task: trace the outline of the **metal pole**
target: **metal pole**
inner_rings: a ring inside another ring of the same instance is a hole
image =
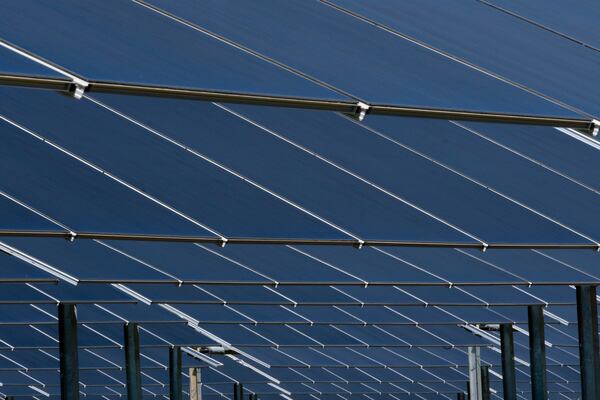
[[[480,353],[479,347],[475,346],[469,346],[468,349],[469,373],[469,396],[470,400],[482,400],[481,376]]]
[[[529,344],[530,348],[530,364],[531,378],[532,400],[547,400],[546,358],[545,357],[545,344],[544,325],[543,306],[539,305],[529,305],[528,310]]]
[[[138,323],[128,323],[124,325],[124,346],[126,366],[126,373],[127,395],[129,400],[142,400],[142,397],[140,362],[139,339]]]
[[[256,393],[253,393],[249,394],[249,400],[258,400],[257,394]]]
[[[500,324],[501,348],[502,362],[503,386],[504,400],[517,400],[516,393],[516,376],[514,356],[514,350],[513,329],[512,324]]]
[[[87,92],[110,93],[129,95],[162,97],[217,102],[263,105],[285,107],[325,110],[354,114],[363,108],[360,102],[349,101],[324,100],[316,98],[303,98],[214,91],[187,88],[146,85],[131,83],[100,81],[89,81],[86,88],[81,88]],[[399,106],[397,105],[372,104],[364,110],[370,114],[453,120],[460,120],[565,127],[577,129],[587,134],[594,135],[598,133],[598,122],[592,119],[512,114],[485,112],[473,110],[458,110]],[[70,92],[76,84],[64,78],[43,78],[39,77],[7,74],[0,74],[0,85],[8,85],[43,88]]]
[[[198,380],[198,368],[189,368],[189,385],[190,389],[189,392],[190,396],[190,400],[200,400],[201,396],[199,393]]]
[[[77,325],[76,309],[74,304],[68,304],[60,303],[58,307],[59,339],[60,372],[61,392],[61,400],[79,400],[79,375],[78,358]]]
[[[243,385],[240,383],[234,383],[233,388],[233,400],[243,400]]]
[[[177,346],[169,347],[169,371],[170,393],[170,400],[181,400],[182,394],[182,383],[181,374],[182,370],[181,353],[181,348]]]
[[[466,397],[464,392],[461,392],[457,393],[457,400],[466,400]]]
[[[599,360],[598,323],[596,292],[596,286],[585,285],[576,287],[579,340],[580,364],[582,400],[597,400],[600,393],[598,385],[600,384],[598,375],[600,366]]]
[[[482,400],[490,400],[490,392],[489,371],[489,367],[487,366],[482,366],[481,369],[481,380],[482,396]]]

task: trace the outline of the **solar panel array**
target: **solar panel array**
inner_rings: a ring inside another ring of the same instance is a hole
[[[189,395],[189,373],[197,367],[203,399],[233,398],[232,384],[243,383],[245,391],[262,399],[353,400],[453,399],[468,389],[468,347],[480,347],[482,365],[489,366],[491,398],[503,398],[500,333],[485,327],[509,323],[514,329],[517,396],[531,399],[528,306],[543,306],[549,399],[575,399],[581,396],[578,324],[575,286],[600,284],[600,143],[573,127],[596,123],[600,116],[595,89],[600,69],[596,3],[582,2],[575,7],[561,2],[487,0],[446,3],[435,1],[207,1],[120,0],[86,2],[4,1],[0,18],[0,275],[0,394],[28,398],[60,398],[58,304],[77,304],[80,395],[90,399],[127,397],[123,325],[135,323],[139,326],[143,398],[169,397],[169,348],[182,347],[183,394]],[[523,124],[482,121],[493,114]],[[360,116],[331,111],[356,109]],[[224,101],[196,101],[199,95]]]

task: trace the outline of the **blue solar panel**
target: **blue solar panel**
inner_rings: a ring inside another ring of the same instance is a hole
[[[124,256],[97,242],[84,240],[72,242],[63,239],[5,238],[4,242],[21,251],[47,264],[84,282],[103,281],[129,282],[134,281],[152,281],[168,283],[178,283],[176,279]]]
[[[290,145],[282,140],[230,113],[211,104],[193,105],[188,102],[167,102],[170,106],[165,109],[165,103],[147,98],[104,97],[109,105],[129,114],[174,140],[268,189],[309,213],[336,226],[341,230],[366,239],[431,240],[470,241],[465,235],[392,197],[373,189],[367,184]],[[236,186],[231,188],[231,195],[239,202],[243,201],[248,213],[253,204],[264,204],[265,209],[270,208],[270,216],[275,212],[277,204],[260,198],[245,197],[244,189]],[[217,210],[215,214],[223,225],[224,213]],[[268,226],[269,217],[262,216],[261,226]],[[207,134],[198,134],[198,125],[204,126]],[[181,154],[178,158],[194,160],[194,156]],[[259,232],[259,227],[254,224],[247,226],[254,232]],[[226,192],[226,182],[220,182],[220,191]],[[251,212],[259,217],[261,209],[255,207]],[[218,228],[217,222],[213,222],[206,217],[202,219]],[[169,163],[161,162],[162,173]],[[236,208],[234,204],[227,206],[231,213]],[[178,163],[178,175],[182,174],[182,165]],[[173,129],[173,121],[178,121],[178,129]],[[142,138],[138,138],[135,145],[140,147]],[[166,151],[166,143],[161,143],[162,152]],[[152,184],[154,190],[159,183],[155,179]],[[196,160],[197,168],[202,168],[200,160]],[[131,171],[120,173],[126,177]],[[219,203],[228,204],[222,198]],[[182,180],[193,179],[180,176]],[[197,112],[199,106],[204,112]],[[171,190],[174,183],[169,181]],[[152,115],[160,117],[148,119]]]
[[[4,47],[0,46],[0,73],[3,74],[30,75],[45,77],[61,77],[63,76],[47,67],[40,65],[40,64],[28,59],[21,55]]]
[[[7,40],[89,79],[189,87],[227,91],[236,91],[277,95],[300,96],[340,99],[340,95],[236,49],[204,34],[176,23],[134,3],[120,2],[82,4],[73,1],[60,4],[32,2],[20,2],[4,9],[1,35]],[[137,29],[129,29],[131,21],[136,21]],[[48,29],[50,20],[52,27],[62,26],[61,29]]]
[[[446,121],[423,120],[410,118],[370,117],[365,122],[366,127],[335,114],[245,106],[234,106],[245,115],[299,145],[360,176],[367,181],[479,239],[488,242],[521,242],[553,241],[571,235],[541,217],[488,189],[496,187],[503,172],[496,165],[505,165],[515,169],[511,173],[521,173],[521,168],[528,168],[526,164],[492,146],[479,145],[473,135]],[[481,179],[470,171],[474,168],[481,168],[481,164],[499,171],[492,179]],[[455,140],[461,140],[461,148],[449,149],[448,145]],[[456,157],[463,162],[457,165],[448,161],[447,157]],[[439,193],[452,193],[441,201]],[[449,153],[446,158],[439,157],[438,152]],[[477,179],[487,185],[475,182],[468,177]]]
[[[595,282],[599,279],[554,261],[536,251],[499,251],[491,250],[484,253],[477,253],[469,252],[488,262],[529,282],[570,282],[574,283],[579,282]],[[591,252],[591,255],[598,255]]]
[[[6,192],[37,209],[76,229],[95,231],[120,231],[144,233],[155,232],[178,234],[206,235],[210,233],[198,226],[184,220],[119,184],[97,171],[62,153],[29,134],[2,121],[3,144],[0,157],[3,185]],[[26,221],[21,221],[19,229],[27,229]]]
[[[441,163],[460,172],[471,179],[533,212],[545,217],[548,239],[584,241],[586,235],[595,237],[597,224],[587,216],[600,212],[595,210],[600,204],[596,200],[597,194],[586,189],[538,165],[520,157],[480,137],[476,133],[464,128],[459,124],[437,121],[428,121],[373,116],[367,123],[391,138],[422,152]],[[445,130],[442,137],[431,128],[436,125]],[[414,123],[420,125],[419,135],[413,134],[415,128]],[[577,233],[567,232],[564,227],[574,230]],[[409,120],[411,129],[406,129]],[[561,192],[563,196],[555,196]],[[568,240],[564,235],[571,236]]]
[[[348,7],[354,11],[436,48],[451,54],[526,87],[597,116],[599,109],[594,94],[588,90],[591,82],[597,81],[597,72],[600,66],[600,54],[512,16],[494,9],[480,2],[465,2],[450,6],[433,0],[422,2],[397,2],[381,4],[372,1],[334,0],[336,4]],[[555,17],[567,20],[561,12]]]
[[[271,195],[252,186],[240,178],[138,126],[87,101],[75,102],[66,97],[43,91],[25,91],[16,89],[6,100],[4,110],[42,135],[73,152],[82,158],[133,186],[136,191],[146,193],[171,211],[172,217],[182,225],[196,225],[192,233],[210,235],[203,227],[206,223],[212,231],[217,230],[234,236],[307,237],[347,238],[347,236]],[[62,155],[59,163],[72,165],[73,173],[81,171],[78,175],[92,175],[97,172]],[[18,98],[30,106],[37,103],[41,113],[37,119],[18,111]],[[121,204],[137,200],[136,210],[142,211],[143,198],[129,189]],[[159,221],[157,209],[153,215],[145,218],[143,222]],[[68,124],[59,116],[65,113],[75,113]],[[56,118],[48,118],[49,102],[59,107],[50,114]],[[116,193],[102,203],[109,205],[117,200]],[[113,210],[111,221],[125,212]],[[128,229],[123,225],[119,228],[95,229],[106,231]],[[58,152],[48,147],[48,159]],[[92,190],[91,176],[85,185],[86,189]],[[76,186],[77,182],[72,176],[71,184]],[[45,193],[44,196],[58,196],[53,193]],[[88,218],[92,219],[92,213],[87,212]]]
[[[0,280],[3,282],[43,282],[54,283],[58,280],[49,274],[29,264],[14,257],[7,255],[4,253],[0,253],[0,264],[2,267],[0,271]]]
[[[525,2],[521,2],[508,0],[487,0],[486,2],[508,12],[512,13],[521,18],[527,19],[532,23],[544,28],[555,32],[559,35],[565,35],[574,40],[599,49],[600,47],[600,31],[595,23],[600,17],[600,12],[595,2],[590,0],[578,1],[575,7],[569,5],[557,0],[551,1],[534,0]]]
[[[172,3],[160,0],[152,0],[151,3],[205,28],[368,101],[418,106],[541,114],[570,114],[563,109],[441,56],[318,2],[288,2],[266,1],[252,6],[236,2],[211,2],[200,5],[191,1]]]
[[[203,359],[183,355],[183,395],[189,390],[187,368],[200,368],[203,396],[210,400],[230,396],[233,382],[244,382],[246,392],[270,400],[289,392],[295,400],[384,400],[449,398],[464,390],[468,377],[467,346],[481,346],[482,365],[491,365],[494,394],[501,399],[499,333],[474,334],[475,324],[514,323],[520,395],[530,397],[527,304],[544,307],[550,392],[578,396],[578,333],[575,291],[566,285],[599,283],[597,252],[568,250],[529,250],[530,244],[593,245],[600,238],[596,148],[576,131],[560,128],[370,116],[362,122],[332,112],[102,94],[85,95],[81,100],[47,90],[1,88],[0,229],[68,237],[69,231],[212,238],[343,239],[343,245],[359,239],[452,242],[473,245],[479,249],[238,244],[224,246],[172,242],[3,237],[0,247],[4,252],[0,305],[0,395],[59,396],[57,303],[77,303],[81,396],[106,400],[126,396],[122,325],[139,322],[144,397],[167,396],[169,346],[189,346],[209,353],[221,345],[228,355],[207,354],[223,366],[209,368]],[[68,79],[68,71],[90,79],[284,96],[574,117],[598,111],[589,87],[600,59],[578,30],[548,16],[555,4],[541,13],[538,1],[504,12],[485,2],[450,6],[434,3],[368,4],[347,0],[280,3],[270,0],[251,6],[234,2],[180,2],[120,3],[114,0],[106,4],[23,2],[5,7],[1,37],[68,70],[64,75],[0,46],[0,73]],[[523,250],[483,250],[486,244],[522,244]],[[362,13],[376,22],[343,11],[337,4]],[[178,16],[163,15],[155,6],[164,7]],[[549,96],[569,104],[546,101]]]
[[[600,174],[598,168],[597,147],[590,146],[586,140],[577,140],[580,136],[574,133],[549,127],[541,127],[469,122],[464,125],[475,130],[479,135],[502,146],[520,156],[531,160],[557,172],[597,192],[600,191]]]

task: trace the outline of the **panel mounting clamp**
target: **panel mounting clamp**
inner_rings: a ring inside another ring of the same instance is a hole
[[[592,119],[591,123],[590,134],[594,137],[596,137],[598,134],[600,130],[600,120],[594,119]]]
[[[367,104],[362,102],[358,102],[355,109],[354,114],[354,118],[355,118],[359,121],[363,121],[366,115],[369,111],[371,107]]]
[[[73,80],[69,87],[69,92],[74,98],[78,100],[82,98],[85,92],[89,86],[89,82],[86,81],[82,79],[77,78],[73,78]]]

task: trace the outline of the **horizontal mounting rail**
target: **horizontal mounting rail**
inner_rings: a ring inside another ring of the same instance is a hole
[[[362,120],[366,114],[441,119],[548,126],[570,128],[595,136],[600,128],[600,122],[593,119],[527,115],[430,108],[375,104],[366,104],[352,100],[346,101],[278,96],[230,92],[211,91],[207,90],[103,81],[73,81],[66,79],[19,75],[0,74],[0,85],[19,86],[70,92],[78,98],[84,93],[108,93],[184,99],[227,103],[248,104],[281,107],[334,111],[353,115]]]
[[[0,237],[62,238],[72,241],[82,239],[113,240],[153,241],[166,242],[179,242],[213,244],[221,246],[230,245],[315,245],[348,246],[359,248],[366,246],[391,247],[453,248],[466,248],[479,249],[484,251],[488,249],[546,249],[599,250],[599,244],[590,242],[576,243],[494,243],[468,242],[436,242],[401,240],[374,240],[294,238],[238,237],[232,237],[226,238],[206,236],[179,236],[148,234],[107,233],[85,232],[51,231],[0,230]]]

